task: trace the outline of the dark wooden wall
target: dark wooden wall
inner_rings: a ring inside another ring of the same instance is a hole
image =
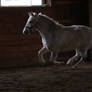
[[[88,0],[53,0],[53,5],[55,9],[54,8],[56,15],[57,19],[61,21],[59,22],[66,24],[66,25],[75,24],[80,24],[84,25],[82,24],[87,25],[89,24],[88,17],[89,16],[88,13]]]
[[[9,8],[5,7],[1,7],[0,10],[0,67],[15,66],[20,66],[31,65],[33,63],[38,62],[38,60],[37,51],[41,48],[42,44],[41,43],[41,39],[38,33],[32,33],[31,35],[25,36],[22,33],[23,28],[27,20],[28,16],[28,12],[32,11],[37,12],[41,12],[53,18],[61,23],[66,24],[64,25],[78,24],[89,25],[89,21],[88,6],[88,1],[86,0],[53,0],[52,3],[52,7],[14,7]]]
[[[89,0],[89,21],[91,28],[92,26],[92,0]]]
[[[92,29],[92,0],[89,0],[89,24],[91,27]],[[90,57],[91,62],[92,60],[92,48],[90,51],[90,56],[89,54]]]

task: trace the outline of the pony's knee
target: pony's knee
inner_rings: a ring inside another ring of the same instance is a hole
[[[38,56],[41,56],[42,53],[40,49],[38,52]]]
[[[46,48],[42,47],[44,48],[41,48],[38,52],[38,56],[39,56],[45,53],[46,52],[47,52]]]
[[[43,48],[39,50],[38,53],[38,57],[40,61],[40,62],[44,64],[45,62],[45,60],[43,56],[47,51],[46,48]]]

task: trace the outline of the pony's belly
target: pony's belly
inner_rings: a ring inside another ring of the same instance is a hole
[[[89,42],[85,42],[85,40],[83,41],[77,41],[73,42],[73,41],[65,44],[59,45],[54,46],[54,50],[57,52],[65,52],[75,50],[75,49],[88,48],[89,48],[91,44],[92,47],[92,44]]]
[[[65,52],[74,50],[74,48],[70,47],[60,47],[52,49],[56,52]]]
[[[75,50],[77,48],[79,48],[79,43],[75,44],[71,43],[69,44],[67,44],[57,45],[53,47],[56,52],[65,52]]]

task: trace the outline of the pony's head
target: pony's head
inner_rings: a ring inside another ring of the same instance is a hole
[[[36,26],[38,23],[38,14],[36,13],[31,13],[33,12],[29,13],[29,17],[25,26],[23,30],[23,34],[29,34],[32,30],[36,30]]]
[[[39,13],[38,14],[36,13],[31,13],[33,12],[29,13],[29,17],[25,26],[23,30],[23,34],[28,34],[32,32],[33,31],[43,31],[54,32],[55,29],[56,31],[56,23],[57,25],[56,21],[55,21],[51,18],[50,18],[47,16],[43,14]]]

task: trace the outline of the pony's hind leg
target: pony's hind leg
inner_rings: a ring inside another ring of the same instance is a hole
[[[49,51],[44,47],[40,49],[38,53],[39,60],[41,63],[42,64],[46,64],[46,62],[43,56],[45,56],[43,55]]]
[[[79,61],[72,67],[75,68],[81,63],[82,63],[83,59],[84,61],[87,54],[88,49],[80,49],[81,57]]]
[[[72,65],[73,63],[79,59],[80,59],[80,57],[81,55],[79,50],[77,49],[76,48],[76,53],[73,57],[68,60],[66,64],[68,65]]]

